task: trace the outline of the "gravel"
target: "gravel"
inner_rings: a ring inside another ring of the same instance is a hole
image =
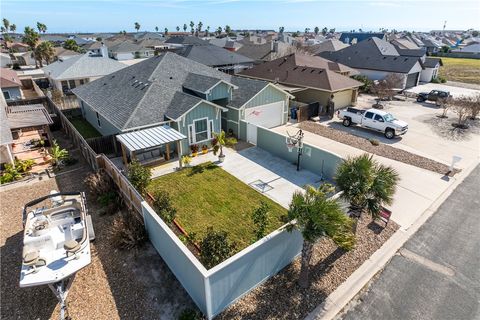
[[[122,251],[115,249],[106,231],[116,215],[99,215],[100,208],[93,196],[87,194],[87,203],[93,222],[96,235],[96,239],[91,243],[92,263],[77,273],[68,297],[68,309],[72,319],[177,319],[179,313],[186,308],[195,308],[194,303],[149,242],[144,247],[131,251]],[[1,302],[0,319],[58,319],[59,309],[56,298],[47,286],[20,289],[18,285],[20,272],[23,235],[21,212],[23,205],[27,202],[47,194],[53,189],[64,191],[84,191],[83,178],[90,172],[84,163],[78,169],[51,179],[36,180],[26,185],[21,183],[16,188],[0,189],[1,208],[0,213],[1,223],[0,227],[1,265]]]
[[[346,144],[373,154],[401,162],[418,167],[441,174],[445,174],[449,171],[449,167],[444,164],[428,158],[400,149],[384,144],[380,142],[378,146],[374,146],[368,139],[352,135],[348,133],[330,128],[312,121],[307,121],[300,123],[298,127],[303,130],[314,133],[341,143]]]
[[[399,227],[392,220],[384,230],[383,223],[372,222],[370,216],[364,214],[359,222],[357,232],[357,243],[353,250],[346,252],[335,245],[331,240],[326,238],[321,240],[316,244],[310,266],[310,278],[311,284],[308,289],[301,289],[297,282],[300,270],[300,259],[298,258],[278,274],[270,279],[262,285],[253,290],[222,313],[215,319],[247,319],[251,320],[258,319],[302,319],[318,305],[343,282],[364,262],[389,239]]]

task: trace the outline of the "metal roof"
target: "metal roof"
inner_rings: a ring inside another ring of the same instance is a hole
[[[167,125],[160,126],[126,133],[117,135],[117,140],[121,142],[129,151],[135,151],[142,150],[150,148],[172,142],[178,141],[186,138],[186,136],[174,129]]]

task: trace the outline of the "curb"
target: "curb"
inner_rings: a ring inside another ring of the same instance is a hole
[[[410,237],[417,232],[420,227],[432,216],[443,203],[473,170],[477,167],[478,163],[473,166],[462,171],[463,174],[438,197],[407,230],[399,229],[368,259],[356,270],[334,291],[318,306],[303,319],[308,320],[328,320],[335,319],[338,314],[344,310],[351,300],[357,296],[364,287],[368,285],[371,280],[375,275],[383,270],[386,265],[397,252]]]

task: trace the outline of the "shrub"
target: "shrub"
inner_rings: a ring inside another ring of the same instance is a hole
[[[193,153],[197,153],[199,148],[200,147],[196,144],[194,144],[190,146],[191,152]]]
[[[446,78],[439,76],[437,78],[440,83],[446,83],[447,82]]]
[[[3,173],[1,177],[0,178],[0,182],[1,184],[8,183],[12,182],[16,180],[21,179],[22,175],[20,174],[15,166],[11,164],[5,164],[5,168]]]
[[[235,249],[235,244],[229,241],[227,233],[223,231],[214,231],[212,227],[208,227],[207,232],[205,236],[202,240],[200,244],[201,251],[200,256],[202,262],[207,269],[211,268],[227,259],[232,254]]]
[[[50,154],[52,158],[52,164],[55,166],[60,164],[60,161],[66,159],[69,155],[67,150],[66,149],[62,149],[54,139],[53,144],[53,145],[51,149]]]
[[[374,83],[372,83],[374,82],[364,75],[356,75],[351,78],[363,83],[363,85],[359,87],[360,91],[365,93],[369,93]]]
[[[138,161],[134,160],[129,164],[128,169],[128,178],[131,183],[141,195],[144,195],[146,191],[146,187],[147,187],[151,180],[151,170],[148,168],[141,165]]]
[[[16,159],[14,163],[16,170],[20,173],[25,173],[31,169],[35,163],[35,162],[33,159],[21,160]]]
[[[191,309],[184,309],[180,314],[178,318],[178,320],[200,320],[204,319],[201,313],[198,311]]]
[[[167,223],[172,223],[176,216],[177,211],[175,207],[171,203],[170,195],[166,191],[162,190],[155,190],[153,194],[153,203],[152,203],[156,213]]]
[[[97,194],[104,194],[108,193],[113,190],[113,185],[112,181],[106,172],[102,168],[96,172],[88,174],[84,181],[85,185],[86,185],[89,192],[94,195]]]
[[[115,217],[109,231],[111,238],[112,242],[114,246],[120,249],[131,249],[142,246],[147,240],[148,236],[144,226],[143,219],[140,214],[135,211],[130,211],[128,212],[123,212],[119,215]]]
[[[190,156],[186,155],[184,156],[182,156],[182,164],[186,166],[187,166],[191,163],[192,159]]]
[[[262,201],[259,207],[256,208],[252,213],[252,219],[255,226],[254,232],[255,236],[255,240],[257,241],[261,239],[265,236],[266,230],[268,226],[268,218],[269,210],[270,208],[268,204]]]
[[[374,146],[378,146],[380,143],[378,139],[371,138],[370,140],[369,138],[369,142]]]
[[[111,215],[117,213],[122,208],[123,204],[123,199],[119,196],[117,192],[113,191],[103,194],[99,195],[97,199],[98,203],[102,206],[103,210],[102,213],[105,214]]]

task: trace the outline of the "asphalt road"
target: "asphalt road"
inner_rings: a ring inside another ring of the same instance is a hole
[[[480,319],[480,165],[456,189],[437,211],[404,246],[365,293],[357,298],[357,304],[341,318],[345,320],[380,319],[385,320],[395,319],[408,320],[418,319],[425,320],[476,320]]]

